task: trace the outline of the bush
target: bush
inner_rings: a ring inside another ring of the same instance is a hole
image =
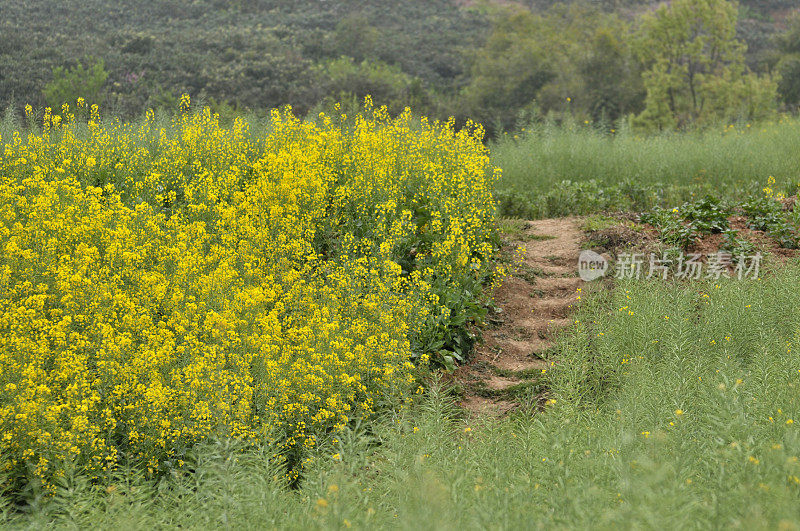
[[[84,98],[91,104],[99,102],[101,91],[109,75],[104,66],[104,62],[102,60],[95,62],[91,67],[86,68],[79,62],[75,67],[68,69],[57,67],[53,72],[53,80],[45,86],[44,91],[45,100],[51,108],[58,109],[65,103],[76,106],[79,98]]]

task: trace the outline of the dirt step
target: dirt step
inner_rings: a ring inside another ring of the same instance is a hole
[[[545,368],[548,363],[543,357],[553,347],[551,342],[535,336],[525,340],[518,340],[506,337],[500,338],[495,338],[494,347],[494,355],[486,357],[487,362],[501,370],[514,372],[534,370]]]
[[[493,417],[501,417],[517,407],[515,402],[507,400],[498,400],[475,395],[470,395],[463,398],[460,405],[474,414],[483,415]]]
[[[554,278],[570,278],[574,276],[577,267],[553,265],[552,263],[545,260],[539,260],[535,258],[530,258],[532,259],[526,260],[526,264],[538,270],[540,274],[537,278],[547,277]]]
[[[493,336],[494,342],[494,355],[491,361],[493,362],[502,357],[523,359],[533,357],[538,353],[545,352],[552,346],[552,342],[535,336],[527,337],[524,339],[517,339],[504,335],[498,335]]]
[[[553,333],[567,327],[573,323],[572,318],[550,318],[552,319],[531,317],[531,318],[518,320],[515,324],[519,329],[523,329],[537,336],[542,339],[547,339],[551,337]]]
[[[493,374],[484,380],[486,388],[492,391],[503,391],[521,383],[522,379],[515,377],[507,377]]]
[[[532,393],[542,393],[540,371],[548,368],[555,362],[552,338],[557,331],[574,323],[569,317],[578,301],[578,291],[583,284],[578,276],[577,261],[580,250],[581,232],[577,218],[529,221],[526,232],[528,236],[545,236],[541,238],[520,238],[524,241],[506,241],[509,250],[523,244],[526,248],[523,261],[516,275],[508,279],[494,293],[496,306],[502,310],[490,316],[491,327],[482,330],[483,340],[468,364],[458,369],[453,377],[465,391],[460,404],[475,414],[502,415],[517,406],[516,400],[529,401]]]
[[[577,301],[575,297],[552,297],[548,298],[544,298],[537,302],[531,314],[535,317],[555,319],[556,318],[564,318],[572,313],[572,308]]]
[[[495,365],[498,369],[505,371],[510,371],[518,373],[529,371],[540,371],[547,368],[550,362],[531,356],[524,358],[506,358],[506,357],[498,359]]]
[[[545,240],[537,241],[537,247],[544,249],[553,246],[553,242],[564,241],[568,241],[573,243],[577,246],[579,243],[581,235],[578,225],[580,218],[576,217],[566,217],[564,218],[558,218],[538,220],[531,221],[528,226],[528,230],[530,234],[549,236],[553,236],[554,238]],[[555,246],[560,249],[561,247]]]
[[[567,268],[573,268],[574,265],[577,264],[577,257],[573,256],[571,252],[566,254],[549,255],[538,258],[536,261],[545,262],[553,266],[561,267],[562,269]]]
[[[543,277],[541,278],[537,278],[534,287],[549,294],[557,296],[564,296],[565,293],[574,294],[584,283],[584,281],[578,277]]]
[[[531,308],[537,304],[543,298],[551,294],[539,287],[539,281],[544,279],[538,276],[533,283],[514,277],[508,279],[502,289],[503,313],[497,317],[504,319],[509,319],[521,313],[530,312]]]

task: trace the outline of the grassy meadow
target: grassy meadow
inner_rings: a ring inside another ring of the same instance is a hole
[[[223,125],[207,110],[192,111],[188,97],[176,117],[149,115],[139,122],[101,121],[93,109],[68,109],[25,131],[9,116],[0,126],[0,333],[0,525],[11,528],[404,528],[447,529],[556,527],[797,528],[800,524],[800,270],[795,260],[772,264],[757,281],[620,281],[607,289],[587,290],[552,353],[555,365],[545,376],[548,405],[541,411],[533,394],[506,418],[471,417],[456,405],[458,391],[443,383],[442,371],[468,359],[476,328],[492,305],[489,296],[511,266],[499,259],[497,216],[544,217],[617,209],[642,211],[712,194],[727,200],[745,198],[772,185],[759,216],[792,232],[775,198],[794,193],[800,178],[800,122],[788,119],[778,123],[647,137],[590,128],[542,126],[483,145],[480,126],[465,130],[368,107],[360,116],[321,116],[313,122],[275,111],[269,122],[241,119]],[[666,212],[664,232],[684,221]]]
[[[776,180],[776,190],[788,196],[795,194],[800,182],[800,121],[794,118],[785,118],[773,123],[756,125],[741,123],[690,132],[670,132],[654,135],[639,135],[623,127],[619,130],[605,130],[584,124],[563,125],[541,124],[503,135],[491,144],[493,162],[504,171],[497,188],[501,214],[532,218],[588,213],[599,210],[627,210],[642,211],[655,206],[671,206],[709,194],[729,199],[742,199],[761,189],[771,176]]]

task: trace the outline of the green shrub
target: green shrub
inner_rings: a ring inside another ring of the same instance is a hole
[[[52,109],[59,109],[65,102],[74,108],[78,107],[77,102],[79,98],[84,98],[89,105],[99,102],[103,88],[109,75],[102,60],[98,60],[86,69],[80,61],[75,67],[67,69],[58,66],[53,72],[53,80],[44,87],[44,96],[47,103]]]

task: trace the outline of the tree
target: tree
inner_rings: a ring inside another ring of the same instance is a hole
[[[325,71],[328,81],[325,92],[340,101],[356,101],[359,108],[366,96],[371,96],[376,105],[386,105],[392,114],[397,114],[410,105],[417,111],[426,104],[424,100],[424,89],[417,78],[413,78],[395,66],[389,65],[377,60],[365,60],[359,63],[348,57],[342,57],[329,63]]]
[[[581,121],[590,120],[596,123],[612,124],[621,117],[641,110],[644,94],[639,63],[631,47],[631,28],[628,22],[614,13],[609,13],[590,3],[575,2],[571,4],[557,4],[545,12],[546,39],[551,45],[556,62],[555,75],[542,89],[537,99],[542,111],[557,118],[566,114],[573,120]]]
[[[647,93],[644,111],[634,120],[634,124],[647,129],[681,128],[696,123],[703,123],[740,118],[747,119],[759,119],[773,112],[775,108],[777,89],[775,81],[768,76],[760,77],[748,70],[744,61],[746,46],[735,38],[738,9],[736,4],[725,0],[675,0],[642,18],[636,41],[636,49],[645,67],[643,79]]]
[[[643,91],[640,68],[632,54],[627,37],[627,27],[599,26],[590,34],[588,52],[579,62],[578,71],[583,81],[584,87],[583,103],[589,116],[595,121],[607,121],[612,123],[625,115],[641,110]]]
[[[360,62],[368,58],[374,57],[375,50],[380,40],[380,34],[378,30],[370,24],[369,20],[365,16],[357,14],[353,14],[345,17],[338,22],[334,34],[334,41],[339,55],[346,55],[352,57],[355,61]]]
[[[643,91],[638,63],[630,48],[630,26],[616,15],[605,13],[593,6],[577,3],[568,5],[559,4],[538,15],[519,8],[502,11],[495,18],[492,31],[485,46],[476,53],[473,65],[471,82],[465,92],[466,107],[471,114],[497,129],[507,129],[516,126],[517,117],[529,110],[552,116],[556,120],[568,117],[573,119],[612,122],[623,116],[641,109]]]
[[[523,10],[513,10],[505,13],[496,20],[492,31],[484,47],[477,51],[473,61],[471,82],[464,92],[465,105],[470,115],[484,123],[490,132],[513,127],[520,109],[533,103],[540,89],[556,75],[553,63],[553,56],[549,53],[550,45],[542,36],[543,19]]]
[[[793,110],[797,110],[800,105],[800,10],[788,18],[785,31],[777,37],[777,48],[780,54],[776,69],[780,76],[780,80],[778,84],[778,91],[785,105]]]

